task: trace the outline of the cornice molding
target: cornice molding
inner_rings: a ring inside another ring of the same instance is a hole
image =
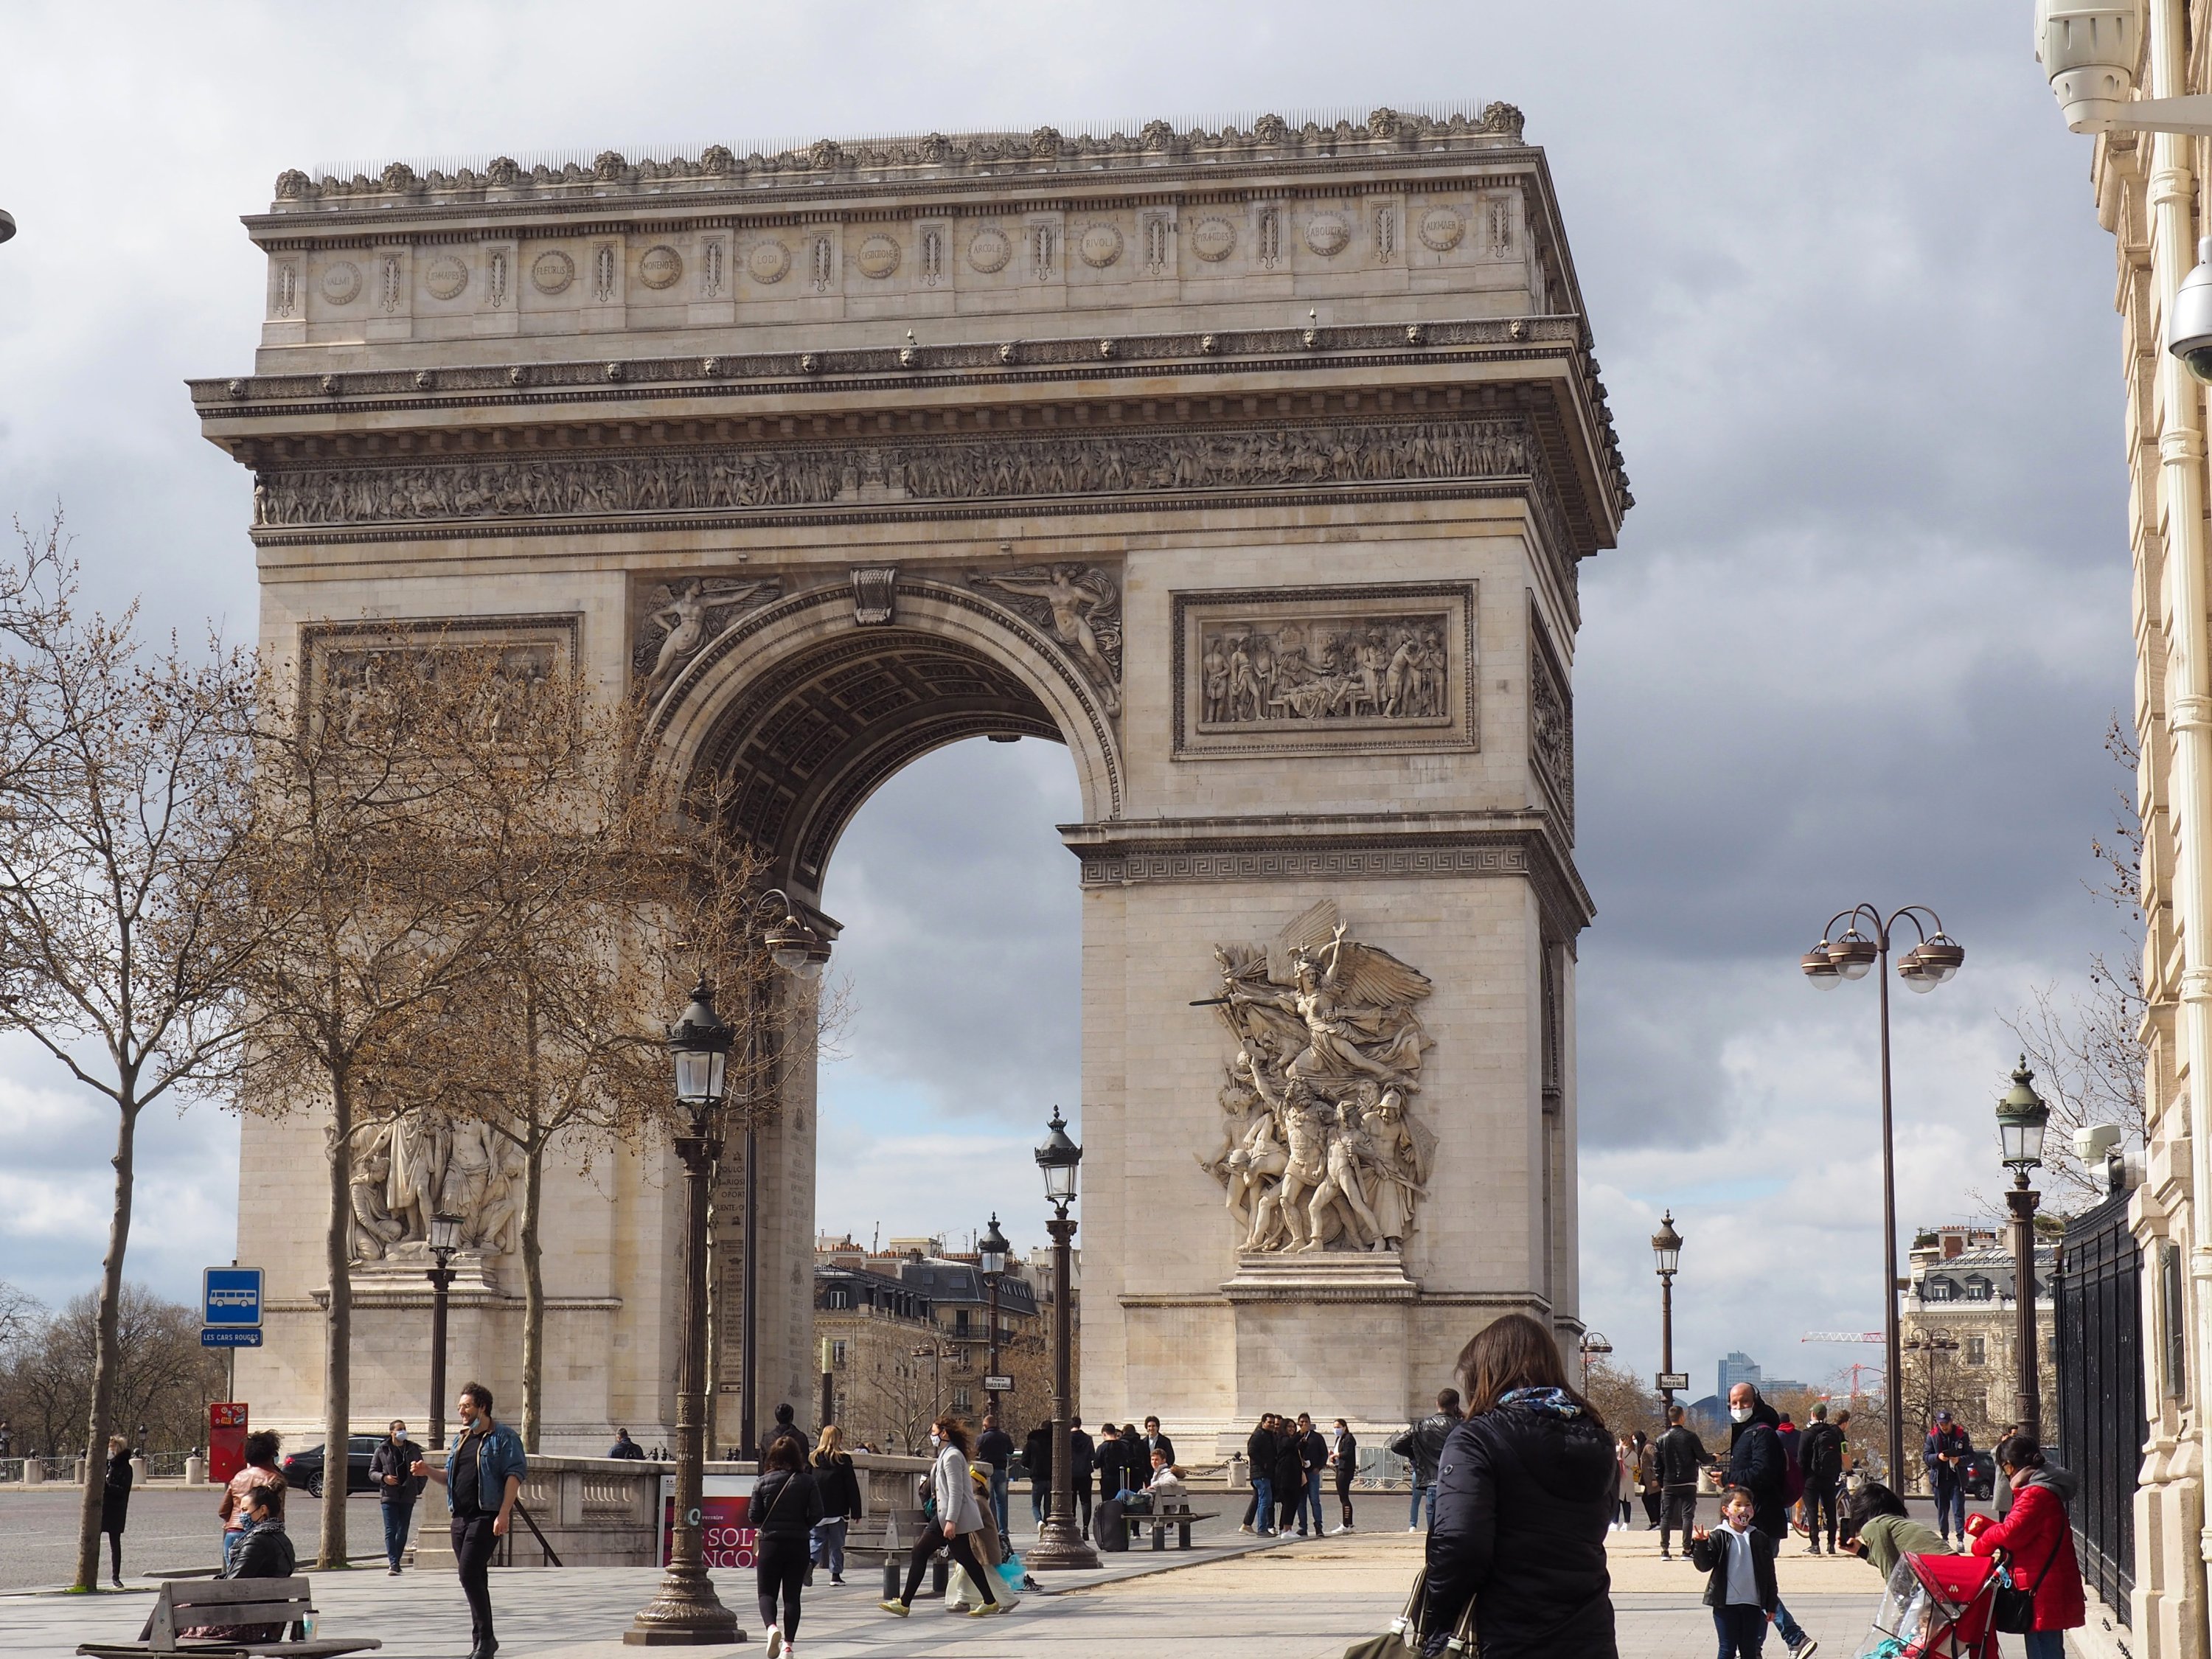
[[[602,150],[586,165],[578,159],[526,165],[502,155],[477,166],[416,167],[404,161],[373,164],[346,177],[287,168],[276,179],[270,220],[309,212],[487,207],[520,198],[531,204],[575,201],[588,210],[607,211],[611,195],[653,203],[672,195],[714,194],[790,184],[805,189],[918,185],[926,188],[1012,179],[1027,185],[1057,177],[1072,185],[1091,183],[1101,172],[1150,173],[1249,162],[1278,169],[1303,163],[1405,163],[1446,153],[1455,159],[1522,149],[1523,117],[1516,106],[1493,101],[1476,114],[1459,110],[1442,118],[1377,107],[1360,125],[1343,118],[1325,125],[1310,119],[1295,127],[1279,115],[1262,115],[1249,128],[1177,129],[1162,119],[1147,122],[1134,134],[1063,134],[1054,127],[862,140],[820,138],[804,147],[740,157],[727,145],[708,145],[696,154],[631,161],[614,150]]]

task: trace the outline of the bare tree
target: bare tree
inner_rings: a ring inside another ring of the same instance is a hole
[[[201,1443],[208,1401],[219,1396],[224,1376],[222,1361],[200,1345],[198,1310],[161,1297],[143,1285],[126,1281],[118,1301],[112,1409],[117,1431],[129,1435],[143,1424],[151,1444],[169,1449]],[[100,1307],[96,1292],[75,1297],[60,1314],[42,1321],[15,1349],[0,1382],[7,1413],[38,1435],[38,1444],[49,1449],[63,1444],[88,1418],[99,1346]]]
[[[2090,957],[2087,988],[2061,1000],[2057,986],[2042,987],[2006,1021],[2036,1074],[2036,1088],[2051,1109],[2051,1131],[2043,1152],[2049,1203],[2055,1211],[2087,1206],[2104,1199],[2107,1188],[2102,1170],[2085,1168],[2074,1152],[2074,1131],[2095,1125],[2113,1124],[2123,1131],[2122,1150],[2142,1147],[2147,1127],[2147,1055],[2139,1034],[2147,1006],[2142,970],[2141,864],[2143,836],[2134,791],[2138,756],[2117,717],[2108,728],[2104,745],[2126,776],[2118,789],[2112,835],[2093,840],[2092,851],[2103,870],[2090,888],[2125,915],[2134,951],[2117,970],[2101,952]]]
[[[102,1463],[117,1395],[124,1266],[131,1230],[136,1130],[144,1109],[166,1097],[183,1099],[224,1089],[239,1063],[249,1025],[235,969],[252,942],[239,933],[219,939],[217,922],[235,915],[243,870],[239,829],[249,816],[251,666],[239,653],[144,651],[128,611],[118,621],[76,610],[76,577],[56,524],[40,538],[22,535],[21,562],[0,574],[0,1029],[22,1032],[68,1076],[114,1108],[117,1133],[109,1238],[95,1302],[76,1587],[97,1589]]]
[[[1588,1386],[1583,1391],[1611,1432],[1617,1435],[1641,1429],[1653,1439],[1665,1429],[1660,1396],[1630,1370],[1605,1358],[1594,1358],[1588,1370]]]
[[[350,1431],[352,1182],[355,1152],[380,1128],[404,1113],[451,1108],[441,1059],[453,1036],[449,1010],[468,1000],[501,922],[482,775],[469,764],[485,730],[495,730],[535,693],[500,653],[430,640],[367,654],[343,678],[311,663],[295,670],[289,698],[264,697],[246,915],[266,944],[254,954],[247,986],[260,1018],[245,1103],[256,1112],[325,1114],[327,1170],[325,1446],[343,1449]],[[318,1564],[342,1568],[347,1547],[344,1482],[331,1481],[323,1498]]]

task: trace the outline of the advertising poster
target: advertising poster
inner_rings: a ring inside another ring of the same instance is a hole
[[[749,1507],[756,1476],[707,1474],[703,1478],[702,1514],[704,1559],[708,1569],[750,1569],[756,1565],[755,1531],[749,1524]],[[661,1482],[660,1564],[665,1567],[671,1558],[674,1518],[674,1477],[664,1474]]]

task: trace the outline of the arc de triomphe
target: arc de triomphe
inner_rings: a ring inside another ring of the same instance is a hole
[[[645,683],[666,765],[731,777],[739,818],[799,900],[817,903],[840,834],[872,790],[916,756],[975,734],[1064,743],[1081,786],[1082,820],[1060,829],[1082,887],[1083,1401],[1094,1418],[1151,1411],[1201,1439],[1279,1407],[1393,1425],[1438,1384],[1471,1330],[1507,1309],[1577,1334],[1573,948],[1590,905],[1574,866],[1571,695],[1578,561],[1612,544],[1630,498],[1546,163],[1506,105],[1475,115],[1117,135],[990,134],[672,157],[315,178],[289,171],[247,230],[268,258],[262,343],[252,374],[191,386],[206,435],[253,471],[264,647],[331,674],[431,636],[509,642],[518,665],[578,662],[610,692]],[[550,1176],[547,1449],[597,1450],[614,1422],[665,1437],[672,1396],[675,1205],[663,1159],[646,1155]],[[269,1346],[239,1364],[258,1421],[308,1427],[319,1418],[320,1131],[248,1121],[241,1180],[259,1215],[240,1252],[270,1270]],[[799,1077],[762,1144],[760,1404],[812,1395],[813,1084]],[[415,1173],[465,1166],[477,1244],[458,1296],[453,1365],[515,1392],[520,1307],[496,1156],[457,1144],[395,1153]],[[404,1232],[357,1268],[354,1397],[361,1423],[418,1408],[427,1363],[419,1242]]]

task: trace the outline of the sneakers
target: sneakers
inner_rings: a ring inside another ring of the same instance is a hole
[[[1406,1529],[1408,1534],[1418,1534],[1421,1529],[1418,1524],[1408,1525]]]
[[[1664,1561],[1671,1561],[1674,1559],[1668,1551],[1662,1551],[1659,1559]]]
[[[1332,1536],[1341,1535],[1349,1532],[1352,1529],[1349,1525],[1341,1524],[1329,1531],[1328,1535]]]
[[[768,1636],[766,1648],[766,1659],[778,1659],[783,1650],[784,1644],[783,1634],[779,1626],[771,1626]]]
[[[879,1609],[902,1618],[909,1617],[911,1611],[910,1607],[903,1601],[894,1600],[885,1600],[879,1602]]]
[[[388,1570],[388,1576],[401,1576],[401,1569],[397,1565],[392,1565]]]
[[[842,1586],[846,1582],[842,1576],[833,1575],[829,1582],[834,1586]]]
[[[1818,1640],[1808,1634],[1802,1636],[1799,1643],[1789,1650],[1795,1659],[1810,1659],[1819,1647]]]
[[[1006,1610],[1003,1602],[988,1601],[981,1603],[969,1609],[968,1616],[972,1619],[1003,1614]]]
[[[1243,1534],[1250,1535],[1254,1534],[1254,1528],[1249,1524],[1241,1524],[1237,1528],[1238,1533]]]

